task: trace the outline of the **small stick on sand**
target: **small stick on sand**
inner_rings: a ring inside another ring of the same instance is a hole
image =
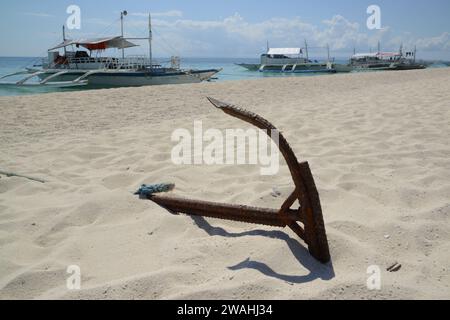
[[[397,262],[394,263],[394,264],[387,268],[387,271],[392,272],[396,272],[400,270],[401,266],[402,265]]]
[[[9,172],[0,171],[0,174],[9,177],[18,177],[23,178],[34,181],[42,183],[46,183],[46,181],[41,179],[31,177],[23,175],[13,173]]]

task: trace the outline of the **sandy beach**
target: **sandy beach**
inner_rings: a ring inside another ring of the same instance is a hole
[[[58,93],[16,97],[0,97],[0,170],[41,179],[46,183],[0,174],[0,299],[450,299],[450,68],[398,72],[342,74],[328,76],[272,78],[226,82]],[[330,265],[322,265],[310,256],[304,244],[289,230],[210,219],[175,216],[151,202],[138,199],[133,193],[143,183],[171,182],[177,184],[173,194],[191,198],[277,209],[294,188],[284,160],[277,176],[261,176],[258,165],[174,165],[171,159],[172,133],[177,128],[193,129],[194,121],[203,121],[204,128],[252,128],[246,124],[215,109],[205,100],[208,96],[240,106],[267,118],[282,131],[300,160],[309,162],[320,193],[332,260]],[[69,290],[66,285],[68,265],[81,268],[81,290]],[[380,290],[369,290],[366,284],[370,265],[381,269]],[[394,262],[402,265],[396,273],[386,271]]]

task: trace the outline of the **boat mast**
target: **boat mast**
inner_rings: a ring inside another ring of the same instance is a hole
[[[378,46],[377,50],[378,48],[378,53],[381,53],[381,44],[379,40],[378,42]]]
[[[153,67],[152,48],[152,39],[153,41],[152,32],[152,27],[151,14],[149,13],[148,27],[149,31],[148,37],[134,37],[124,38],[123,27],[123,17],[127,15],[127,11],[125,11],[121,13],[121,17],[122,35],[123,39],[130,40],[148,40],[149,44],[149,55],[150,69],[154,68]],[[124,59],[124,49],[122,49],[122,56]]]
[[[328,43],[327,46],[327,62],[330,62],[330,48]]]
[[[308,46],[306,39],[305,38],[305,43],[306,57],[307,63],[309,61],[309,57]]]
[[[152,71],[153,65],[152,60],[152,26],[151,15],[149,12],[149,36],[148,41],[149,39],[149,54],[150,68]]]
[[[63,42],[67,41],[66,40],[65,30],[65,26],[64,24],[62,28],[63,36]],[[65,46],[64,47],[64,56],[67,56],[67,50]]]
[[[124,16],[125,16],[129,13],[125,10],[121,12],[121,35],[123,39],[124,37]],[[123,47],[122,49],[122,59],[126,58],[125,57],[125,51]]]

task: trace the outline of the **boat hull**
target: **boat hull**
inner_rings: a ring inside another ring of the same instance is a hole
[[[370,67],[362,66],[357,66],[352,69],[355,71],[361,72],[370,71],[402,71],[409,70],[426,69],[426,65],[412,64],[393,64],[391,65],[378,67],[380,66],[368,66]]]
[[[400,65],[396,65],[392,70],[411,70],[426,69],[426,67],[425,65],[417,64],[398,64]]]
[[[327,64],[315,64],[301,65],[297,65],[293,71],[294,65],[271,65],[251,64],[236,64],[250,71],[257,71],[267,73],[334,73],[337,71],[332,68],[328,68]]]
[[[187,71],[164,73],[156,73],[133,71],[121,71],[113,72],[109,71],[93,73],[84,79],[88,81],[88,86],[105,87],[130,87],[154,85],[179,84],[199,83],[208,80],[221,70],[211,69],[209,70]],[[85,71],[74,70],[51,79],[52,82],[71,82],[82,76],[87,72]],[[62,70],[49,70],[38,76],[42,80]]]
[[[336,70],[337,73],[349,73],[353,71],[354,69],[353,67],[349,65],[339,64],[333,64],[333,69]]]

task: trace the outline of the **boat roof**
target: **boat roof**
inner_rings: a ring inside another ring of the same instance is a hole
[[[300,48],[270,48],[267,54],[272,55],[298,55],[302,53],[302,49]]]
[[[123,49],[125,48],[136,47],[137,45],[131,42],[120,36],[113,36],[115,37],[97,38],[86,39],[68,40],[70,39],[64,41],[58,45],[54,47],[47,50],[50,51],[62,48],[73,45],[82,46],[90,50],[103,50],[111,48]]]
[[[373,53],[366,53],[356,54],[352,56],[352,58],[356,58],[373,57],[388,57],[401,56],[401,54],[400,53],[390,52],[377,52]]]

